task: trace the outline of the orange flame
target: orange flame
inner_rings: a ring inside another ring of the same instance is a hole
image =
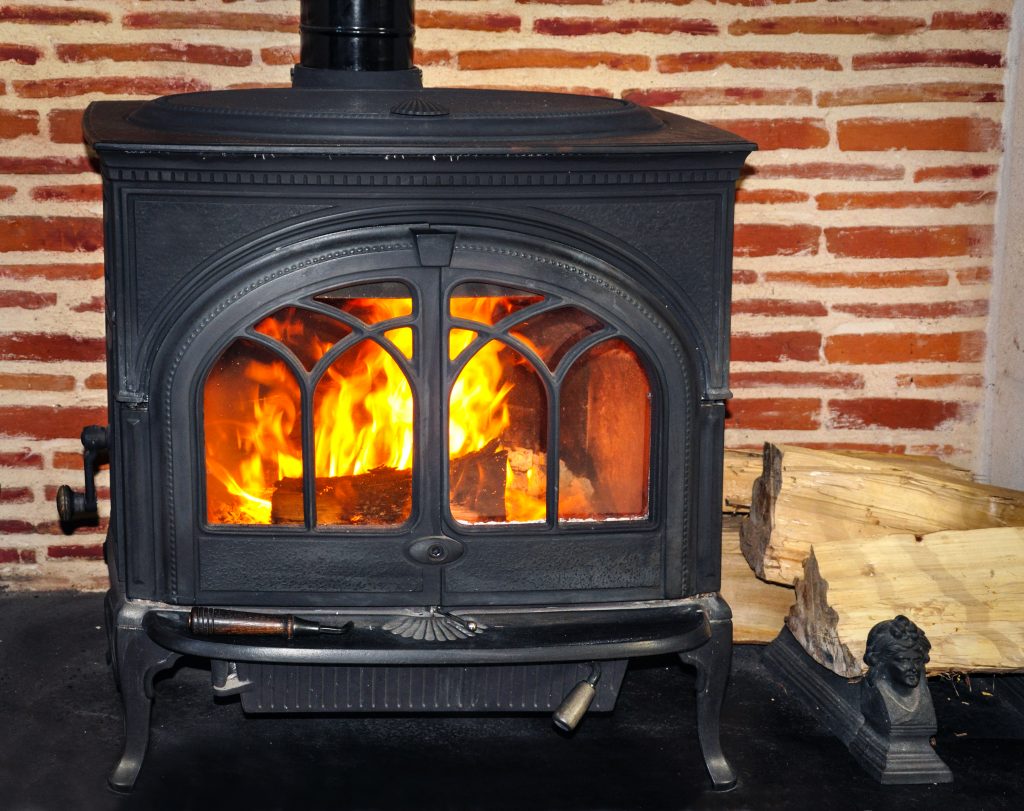
[[[282,360],[249,360],[241,364],[241,372],[232,364],[208,379],[205,395],[206,454],[208,477],[208,518],[212,523],[269,524],[273,520],[271,500],[279,480],[302,477],[301,400],[296,380]],[[394,358],[378,343],[365,339],[336,359],[318,384],[313,401],[316,478],[354,476],[380,468],[408,470],[412,467],[414,399],[410,383]],[[449,459],[458,459],[501,440],[511,422],[508,400],[511,392],[510,366],[523,360],[498,341],[489,341],[463,366],[450,396]],[[546,514],[544,470],[514,470],[510,460],[505,477],[506,521],[543,520]],[[334,344],[315,334],[293,308],[260,323],[256,331],[303,351],[297,353],[315,364]],[[452,316],[491,324],[509,310],[509,300],[501,297],[467,297],[451,299]],[[374,324],[410,314],[410,299],[356,299],[353,308],[365,322]],[[413,353],[413,330],[399,327],[385,333],[398,351],[409,359]],[[449,357],[456,358],[477,336],[465,328],[451,330]],[[239,403],[248,404],[250,413],[237,414]]]

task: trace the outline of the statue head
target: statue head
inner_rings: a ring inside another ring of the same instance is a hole
[[[924,664],[929,661],[930,644],[922,630],[905,616],[899,615],[893,619],[878,623],[869,631],[864,659],[869,668],[868,680],[873,684],[880,678],[888,682],[898,689],[908,690],[916,688],[923,677]]]

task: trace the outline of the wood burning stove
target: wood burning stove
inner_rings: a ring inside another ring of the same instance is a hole
[[[569,699],[557,719],[571,728],[591,699],[599,711],[612,709],[629,657],[674,652],[698,668],[699,736],[713,784],[729,788],[736,780],[718,745],[718,716],[730,660],[731,621],[719,589],[721,463],[727,366],[733,183],[752,144],[698,122],[616,100],[552,94],[421,88],[411,61],[411,3],[304,3],[303,49],[293,88],[185,94],[146,102],[96,102],[86,113],[86,130],[104,175],[110,427],[89,435],[90,460],[107,443],[112,477],[107,628],[126,719],[126,747],[110,785],[130,789],[146,752],[152,676],[185,653],[211,659],[215,692],[238,695],[250,712],[550,711]],[[60,503],[65,520],[90,509],[89,498],[64,489]]]

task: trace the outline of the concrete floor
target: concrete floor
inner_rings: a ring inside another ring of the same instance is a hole
[[[971,682],[939,680],[931,684],[940,725],[936,749],[956,775],[954,784],[883,788],[864,774],[838,741],[828,736],[760,664],[760,648],[738,647],[724,717],[723,746],[740,774],[740,786],[726,794],[710,793],[696,741],[691,676],[670,658],[632,662],[615,713],[588,716],[573,737],[561,736],[543,716],[245,717],[235,700],[213,700],[204,663],[188,661],[157,683],[150,750],[134,793],[124,798],[107,791],[104,778],[119,754],[121,727],[118,699],[105,662],[101,596],[93,594],[0,594],[0,811],[91,811],[95,809],[355,809],[707,809],[772,811],[776,809],[982,811],[1024,808],[1024,717],[999,700],[998,680],[975,677]]]

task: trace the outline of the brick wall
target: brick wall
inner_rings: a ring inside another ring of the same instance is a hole
[[[971,466],[978,448],[996,191],[1001,157],[1004,73],[1013,0],[419,0],[419,60],[429,84],[543,88],[623,97],[712,121],[760,143],[738,192],[730,445],[757,445],[766,439],[940,454]],[[98,182],[80,138],[80,115],[88,101],[216,88],[285,83],[297,50],[296,0],[0,0],[0,588],[103,587],[100,531],[61,535],[52,502],[56,485],[81,482],[78,434],[83,424],[104,421],[102,241]]]

